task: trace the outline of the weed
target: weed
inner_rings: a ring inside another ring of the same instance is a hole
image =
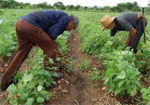
[[[97,82],[100,80],[101,74],[100,76],[100,71],[95,67],[91,70],[93,70],[93,72],[90,78],[92,81]]]
[[[89,66],[90,66],[90,62],[87,60],[83,60],[80,65],[80,69],[84,71],[88,70]]]

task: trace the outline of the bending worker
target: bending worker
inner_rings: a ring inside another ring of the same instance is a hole
[[[106,27],[106,29],[110,29],[111,31],[110,35],[113,36],[115,36],[116,32],[119,31],[129,31],[129,35],[127,40],[126,43],[127,46],[131,46],[131,50],[132,48],[135,54],[137,51],[137,46],[143,33],[144,33],[145,28],[147,24],[145,17],[142,16],[141,13],[137,12],[127,12],[125,13],[124,13],[117,17],[111,17],[107,15],[103,17],[102,17],[100,21],[103,26],[103,31]]]
[[[57,39],[57,37],[65,31],[70,31],[77,28],[77,27],[79,23],[79,19],[75,16],[68,16],[68,14],[62,11],[48,10],[44,10],[46,11],[39,11],[33,12],[24,16],[17,21],[16,26],[16,30],[18,42],[18,46],[19,46],[18,50],[16,54],[9,65],[7,70],[2,77],[1,82],[1,89],[4,90],[12,83],[13,79],[19,68],[28,55],[31,49],[35,44],[41,48],[46,56],[45,61],[49,59],[48,58],[56,59],[56,54],[62,55],[63,57],[63,53],[58,49],[58,45],[55,40]]]

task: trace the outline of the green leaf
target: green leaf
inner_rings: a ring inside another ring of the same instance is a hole
[[[9,86],[7,90],[7,91],[11,92],[12,90],[13,92],[17,89],[15,85],[13,84]]]
[[[106,85],[109,81],[109,78],[105,77],[104,80],[105,80],[104,84]]]
[[[13,105],[18,105],[18,102],[16,98],[15,100],[11,100],[10,103]]]
[[[60,61],[61,59],[62,58],[58,57],[57,56],[56,61]]]
[[[28,97],[28,93],[24,93],[21,95],[21,99],[26,99]]]
[[[130,91],[131,96],[134,96],[136,93],[136,89],[135,88]]]
[[[49,63],[51,64],[55,64],[54,63],[53,59],[49,59]]]
[[[33,76],[34,75],[25,73],[23,79],[24,82],[27,82],[32,80]]]
[[[38,91],[41,91],[43,87],[40,85],[38,87]]]
[[[91,70],[96,71],[97,71],[97,68],[95,67]]]
[[[125,79],[126,75],[125,71],[122,71],[122,72],[118,74],[116,78],[119,79]]]
[[[9,92],[8,96],[8,100],[12,98],[13,95],[17,93],[17,87],[13,84],[11,85],[7,88],[8,93]]]
[[[43,103],[44,102],[44,98],[40,97],[38,97],[37,100],[38,103]]]
[[[56,85],[56,81],[52,81],[51,80],[52,84]]]
[[[24,105],[33,105],[34,99],[32,98],[28,98],[26,104]]]
[[[150,88],[145,89],[147,88],[142,88],[141,92],[142,94],[142,98],[150,102]]]
[[[107,41],[107,44],[111,46],[112,45],[112,41]]]
[[[59,74],[54,72],[52,75],[55,77],[60,77]]]
[[[119,88],[115,90],[115,96],[119,94],[121,92],[121,88],[120,90]]]
[[[13,55],[11,53],[7,53],[7,56],[10,57]]]
[[[124,81],[120,81],[118,84],[119,88],[121,88],[121,86],[126,82]]]

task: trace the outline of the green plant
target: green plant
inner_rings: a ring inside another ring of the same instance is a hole
[[[140,83],[140,73],[137,68],[136,69],[133,63],[130,63],[126,61],[122,61],[112,60],[114,61],[109,61],[109,64],[106,71],[104,81],[105,79],[105,84],[108,88],[108,93],[113,92],[116,94],[114,95],[122,95],[122,96],[126,94],[130,94],[131,96],[135,96],[137,92],[137,90],[139,90],[141,86]]]
[[[136,59],[135,63],[136,67],[138,67],[140,69],[145,70],[149,70],[150,68],[150,63],[149,65],[150,59],[150,51],[145,49],[142,49],[142,52],[141,52],[136,55]]]
[[[100,70],[99,72],[95,66],[92,70],[93,70],[93,72],[90,78],[92,81],[97,82],[99,81],[101,76],[100,75]]]
[[[15,29],[15,24],[17,19],[24,14],[26,13],[24,12],[19,12],[16,10],[17,11],[10,10],[4,9],[6,10],[0,10],[1,11],[0,14],[0,57],[5,57],[5,56],[9,57],[12,56],[12,52],[16,51],[17,47],[17,41]]]
[[[80,69],[84,71],[85,71],[89,68],[90,64],[90,62],[86,60],[83,60],[80,65]]]
[[[72,62],[70,62],[70,58],[68,57],[64,59],[63,58],[63,62],[62,60],[60,64],[62,65],[59,67],[63,68],[63,70],[67,71],[69,73],[73,72],[77,69],[72,66]]]
[[[141,74],[138,69],[149,70],[150,66],[149,65],[150,56],[149,58],[150,42],[150,38],[148,37],[149,33],[148,34],[149,30],[146,29],[147,35],[147,40],[146,44],[140,42],[138,46],[138,52],[135,56],[131,50],[130,52],[130,47],[126,47],[125,42],[126,38],[127,40],[128,33],[124,32],[117,32],[117,33],[114,37],[110,37],[110,35],[109,31],[105,30],[104,32],[101,31],[102,27],[103,26],[99,24],[99,20],[103,15],[104,14],[94,13],[84,13],[84,16],[80,13],[81,26],[80,24],[81,41],[82,41],[81,45],[82,51],[89,53],[95,54],[100,56],[101,60],[103,59],[104,64],[106,69],[105,78],[104,77],[105,83],[105,84],[109,93],[114,91],[116,95],[122,95],[129,94],[133,96],[137,93],[136,92],[141,88],[140,81]],[[113,16],[118,15],[118,13],[109,13],[109,15]],[[83,18],[85,15],[88,18]],[[143,37],[140,39],[143,40]],[[93,24],[90,23],[92,22]]]
[[[150,105],[150,88],[145,89],[147,88],[142,88],[141,93],[142,93],[142,97],[145,101],[146,99],[147,105]]]
[[[34,64],[31,69],[26,71],[23,73],[18,73],[15,78],[17,81],[18,79],[18,83],[14,85],[14,84],[8,87],[7,91],[9,92],[8,99],[10,103],[10,104],[15,105],[19,105],[17,104],[24,105],[40,105],[44,103],[44,101],[49,99],[52,95],[52,93],[47,91],[46,88],[48,88],[52,87],[56,83],[54,79],[54,77],[59,77],[59,75],[55,72],[45,70],[43,66],[43,61],[44,55],[43,57],[42,52],[40,49],[38,57],[34,58],[32,63]]]
[[[6,56],[11,57],[12,56],[11,52],[12,54],[12,51],[16,50],[16,48],[17,42],[15,42],[12,40],[12,36],[2,35],[4,36],[0,36],[0,40],[3,40],[1,41],[0,42],[0,46],[1,44],[0,51],[0,56],[2,57]]]
[[[60,43],[59,46],[59,47],[64,54],[66,55],[67,53],[67,45],[66,45],[69,35],[70,35],[69,32],[65,32],[57,38],[57,42]]]

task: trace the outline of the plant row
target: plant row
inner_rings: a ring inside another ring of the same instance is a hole
[[[128,94],[129,95],[134,96],[138,93],[136,92],[141,92],[143,100],[144,99],[149,105],[150,103],[150,93],[149,88],[145,88],[147,87],[143,85],[142,79],[143,73],[142,75],[143,70],[147,74],[149,74],[150,70],[150,63],[149,65],[150,57],[150,43],[149,32],[148,28],[150,27],[149,24],[146,31],[147,38],[146,45],[143,41],[143,36],[138,46],[138,54],[134,54],[131,49],[131,52],[129,47],[126,47],[125,42],[128,36],[128,32],[118,32],[115,37],[110,37],[110,33],[109,30],[104,30],[106,31],[102,32],[102,27],[100,24],[100,19],[104,14],[96,12],[95,13],[85,12],[82,14],[80,14],[80,21],[82,21],[80,28],[81,39],[82,41],[81,46],[83,51],[95,55],[99,55],[100,59],[103,60],[105,68],[104,84],[107,87],[108,93],[113,93],[117,96],[124,96]],[[115,16],[119,15],[120,14],[108,13],[110,14],[108,15]],[[145,81],[148,81],[148,77],[147,80]]]

